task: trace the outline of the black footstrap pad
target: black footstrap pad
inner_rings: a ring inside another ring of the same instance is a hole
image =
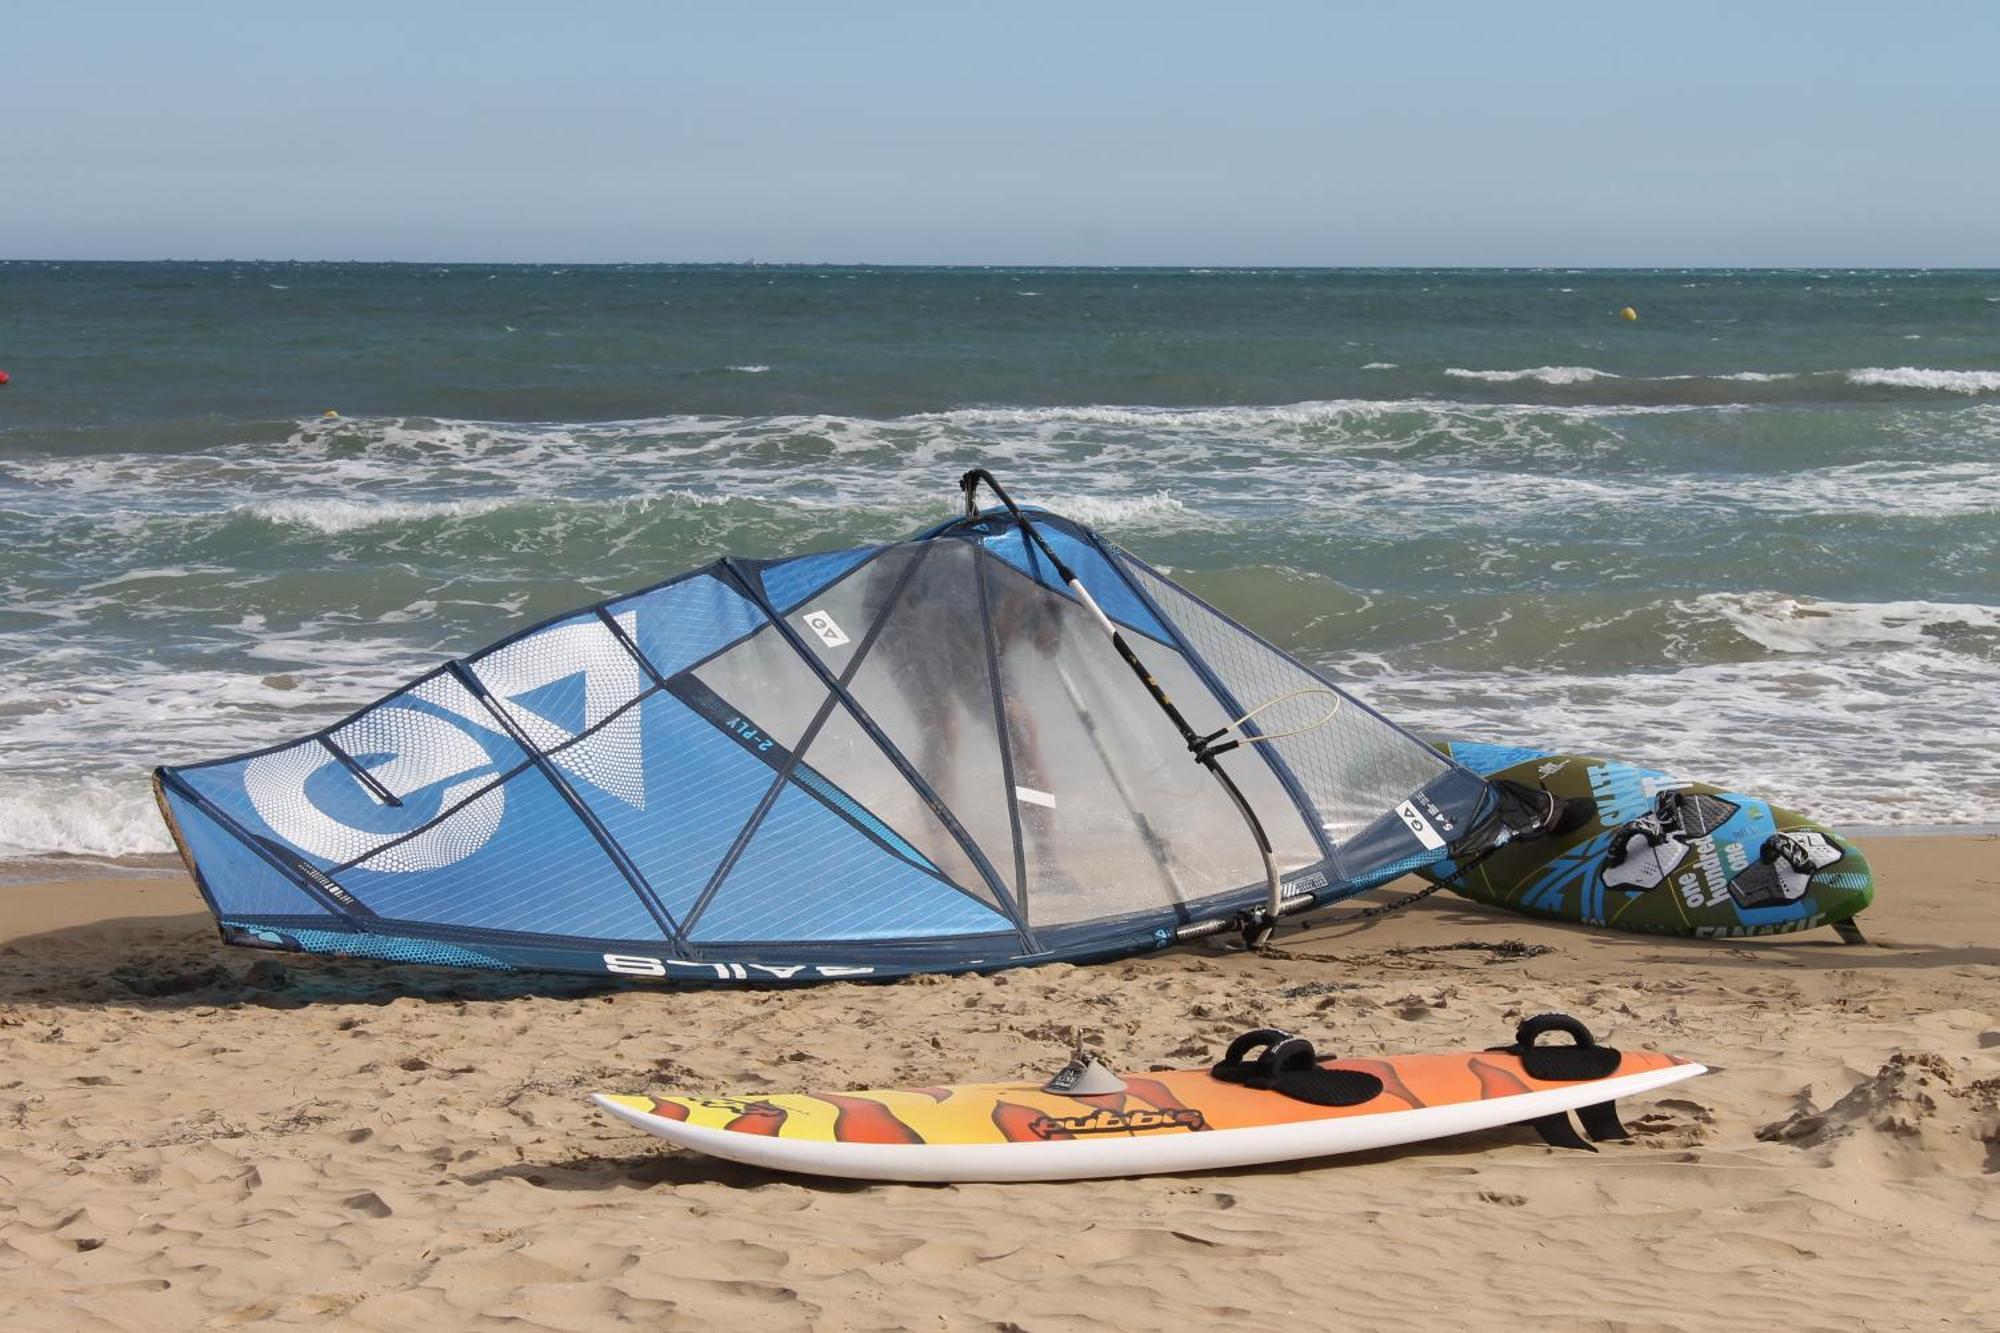
[[[1355,1106],[1370,1102],[1383,1093],[1384,1085],[1380,1078],[1362,1071],[1323,1068],[1315,1064],[1306,1068],[1281,1070],[1271,1086],[1271,1090],[1291,1098],[1312,1104],[1337,1107]]]
[[[1578,1108],[1576,1115],[1588,1137],[1595,1142],[1631,1140],[1632,1135],[1619,1119],[1614,1102],[1604,1102]]]
[[[1323,1068],[1311,1042],[1277,1029],[1259,1029],[1237,1038],[1228,1049],[1224,1060],[1210,1070],[1217,1079],[1275,1093],[1311,1104],[1338,1107],[1361,1105],[1381,1095],[1385,1087],[1381,1079],[1364,1071]],[[1248,1058],[1252,1051],[1262,1052],[1254,1059]]]
[[[1273,1048],[1286,1041],[1296,1039],[1287,1029],[1261,1028],[1245,1033],[1234,1040],[1227,1049],[1224,1060],[1210,1069],[1212,1076],[1222,1081],[1247,1084],[1251,1078],[1267,1072],[1267,1063]],[[1252,1051],[1260,1052],[1258,1058],[1249,1058]]]
[[[1528,1075],[1543,1082],[1582,1081],[1611,1076],[1619,1068],[1623,1055],[1615,1048],[1599,1045],[1583,1023],[1565,1014],[1546,1013],[1533,1016],[1519,1024],[1513,1045],[1490,1049],[1518,1056]],[[1571,1036],[1574,1044],[1554,1045],[1536,1045],[1538,1038],[1549,1032],[1562,1032]]]
[[[1597,1151],[1593,1144],[1582,1137],[1573,1125],[1567,1112],[1556,1112],[1524,1122],[1534,1128],[1545,1143],[1556,1148],[1590,1151]]]

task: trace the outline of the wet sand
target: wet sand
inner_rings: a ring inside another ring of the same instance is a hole
[[[0,889],[0,1328],[147,1330],[293,1324],[365,1329],[761,1326],[836,1329],[1616,1329],[2000,1329],[2000,838],[1906,836],[1867,843],[1884,885],[1861,947],[1827,933],[1723,945],[1651,939],[1509,919],[1443,895],[1375,922],[1286,933],[1267,956],[1188,950],[1101,966],[770,992],[667,992],[283,957],[221,948],[191,886],[181,879],[66,880]],[[1550,1150],[1521,1128],[1326,1162],[1193,1176],[1050,1185],[872,1186],[780,1178],[686,1154],[613,1123],[586,1104],[589,1090],[777,1090],[939,1082],[1047,1071],[1079,1037],[1129,1068],[1210,1061],[1238,1030],[1277,1023],[1351,1054],[1497,1044],[1525,1013],[1575,1013],[1613,1044],[1667,1049],[1714,1066],[1712,1075],[1622,1108],[1638,1139],[1594,1154]]]

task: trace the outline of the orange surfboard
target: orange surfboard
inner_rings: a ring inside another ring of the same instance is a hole
[[[1546,1080],[1530,1076],[1517,1053],[1492,1050],[1319,1061],[1321,1069],[1355,1071],[1380,1080],[1380,1092],[1356,1105],[1324,1106],[1218,1079],[1206,1068],[1125,1075],[1123,1092],[1059,1095],[1027,1081],[827,1093],[647,1096],[597,1094],[593,1100],[612,1115],[661,1138],[716,1157],[778,1170],[863,1179],[922,1181],[1054,1180],[1200,1170],[1315,1157],[1409,1143],[1550,1117],[1657,1090],[1707,1072],[1700,1064],[1649,1051],[1618,1052],[1615,1070],[1597,1079]]]

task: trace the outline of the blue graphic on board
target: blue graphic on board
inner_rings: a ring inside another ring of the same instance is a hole
[[[1842,836],[1767,801],[1619,761],[1484,743],[1448,742],[1448,753],[1485,777],[1501,777],[1594,805],[1596,815],[1565,836],[1509,845],[1463,871],[1449,865],[1420,872],[1480,901],[1524,912],[1624,930],[1717,937],[1782,933],[1848,920],[1872,899],[1873,881],[1859,850]]]

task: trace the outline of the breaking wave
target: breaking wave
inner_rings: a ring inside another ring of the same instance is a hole
[[[1912,367],[1871,367],[1845,371],[1845,379],[1854,385],[1927,390],[1970,395],[2000,391],[2000,370],[1959,370]]]
[[[165,850],[144,778],[151,764],[250,749],[315,727],[515,625],[652,581],[725,552],[774,555],[893,539],[955,513],[959,472],[992,465],[1021,497],[1105,530],[1287,648],[1337,671],[1397,720],[1433,731],[1614,753],[1780,795],[1824,817],[1869,824],[2000,823],[2000,778],[1964,723],[2000,696],[2000,609],[1989,604],[2000,500],[2000,402],[1894,400],[1875,394],[1843,403],[1481,403],[1421,396],[1211,406],[989,406],[899,416],[686,414],[608,422],[519,422],[397,417],[298,420],[270,438],[217,447],[0,456],[0,750],[0,859],[58,852],[120,857]],[[1920,551],[1922,577],[1880,565]]]
[[[1553,385],[1569,385],[1601,379],[1616,379],[1621,377],[1611,372],[1584,366],[1544,366],[1518,370],[1477,370],[1452,367],[1445,370],[1443,374],[1455,378],[1500,383],[1531,381]]]

